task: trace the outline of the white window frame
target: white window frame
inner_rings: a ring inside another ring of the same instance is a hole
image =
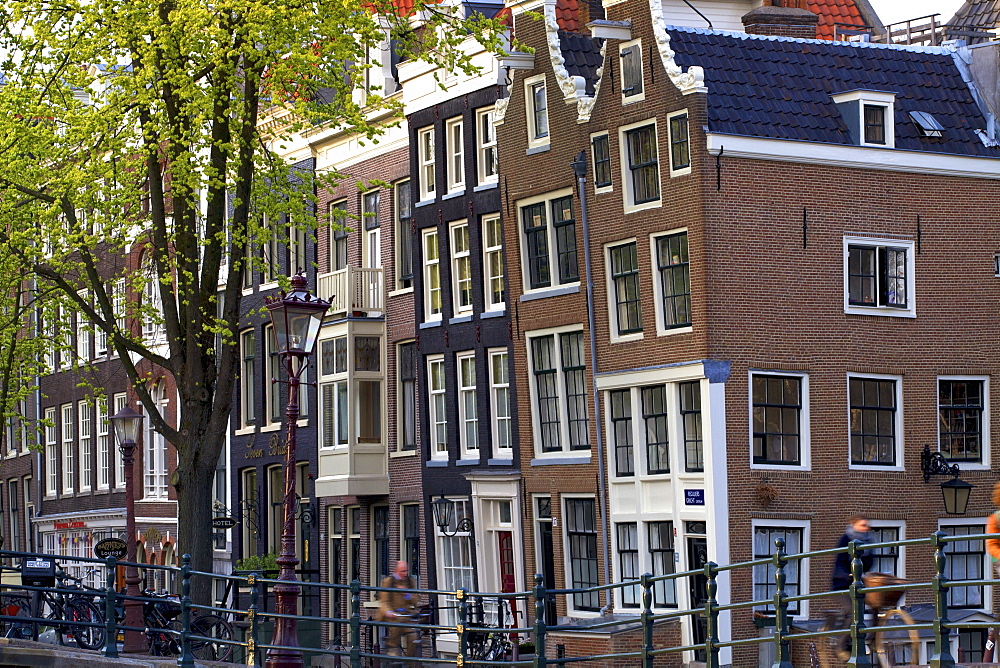
[[[434,125],[417,129],[418,178],[420,189],[420,200],[418,204],[434,200],[436,196],[436,188],[437,184],[436,177]],[[430,139],[429,146],[427,142],[428,135]],[[428,175],[432,176],[429,180]]]
[[[264,212],[262,216],[262,229],[267,237],[263,242],[261,248],[261,267],[260,288],[265,289],[271,286],[277,285],[278,275],[281,270],[279,259],[279,235],[280,215],[274,216]]]
[[[573,588],[572,556],[569,535],[569,525],[567,506],[569,500],[590,500],[594,502],[595,515],[594,521],[597,544],[599,551],[601,546],[601,524],[600,519],[602,510],[595,494],[577,493],[562,493],[559,498],[559,506],[560,516],[558,524],[559,534],[563,544],[563,571],[564,587]],[[568,613],[575,617],[586,618],[595,618],[601,615],[600,611],[583,610],[575,608],[574,595],[566,595],[565,602]],[[600,582],[602,565],[598,556],[598,581]],[[601,598],[598,593],[598,604]]]
[[[939,382],[943,380],[968,380],[981,382],[983,389],[983,406],[981,418],[981,445],[982,459],[978,463],[965,461],[960,462],[961,470],[991,470],[991,414],[990,405],[991,401],[990,390],[990,377],[985,375],[952,375],[948,374],[936,376],[935,385],[936,407],[940,411],[939,394]],[[938,429],[937,440],[937,451],[941,451],[940,434],[940,429]]]
[[[319,447],[324,451],[348,447],[351,441],[351,425],[350,414],[351,410],[349,368],[351,362],[349,348],[346,353],[345,368],[341,371],[336,370],[336,341],[343,338],[345,347],[350,345],[350,337],[343,335],[321,339],[317,344],[317,351],[321,350],[323,345],[328,342],[334,346],[334,369],[326,374],[321,360],[317,360],[318,390],[318,402],[319,418],[318,435]],[[327,420],[323,403],[324,388],[331,385],[333,389],[333,401],[331,417],[333,424],[332,435],[332,443],[328,444],[324,442],[324,434]],[[342,388],[346,388],[346,403],[342,414],[338,402],[340,398]],[[342,427],[341,420],[346,420],[347,424],[344,430],[345,440],[340,442],[339,435]]]
[[[451,259],[451,279],[453,316],[472,314],[474,301],[473,290],[473,274],[471,252],[472,237],[467,220],[460,220],[449,223],[449,244]],[[468,266],[467,278],[463,281],[468,285],[469,297],[467,305],[462,303],[462,283],[460,267],[464,263]],[[459,235],[464,228],[465,248],[459,251]]]
[[[67,403],[60,406],[62,447],[61,458],[63,478],[62,483],[62,490],[64,494],[73,494],[76,482],[76,472],[74,436],[75,424],[74,407],[72,403]]]
[[[111,450],[113,446],[111,439],[107,397],[101,397],[96,400],[95,413],[97,440],[97,482],[96,486],[98,490],[106,490],[110,489],[112,455]]]
[[[750,551],[753,555],[753,541],[755,532],[758,527],[781,527],[791,529],[800,529],[802,533],[802,554],[811,550],[811,520],[806,520],[779,518],[781,519],[760,519],[752,518],[749,539]],[[810,591],[810,559],[799,559],[799,570],[800,595],[807,595]],[[802,600],[798,614],[791,617],[794,619],[809,619],[810,600]],[[751,571],[751,592],[755,583]]]
[[[901,472],[905,470],[905,465],[903,457],[905,451],[904,444],[904,411],[902,386],[903,382],[903,377],[899,375],[887,374],[873,374],[849,372],[846,377],[845,393],[847,448],[847,458],[848,468],[852,470],[887,471]],[[850,417],[851,406],[850,397],[850,380],[855,378],[881,380],[891,380],[895,382],[896,410],[894,428],[896,436],[895,441],[895,464],[890,466],[884,466],[868,464],[852,464]]]
[[[614,188],[614,176],[611,167],[613,161],[610,144],[610,133],[606,130],[591,133],[589,137],[590,141],[590,148],[589,148],[593,173],[594,190],[595,194],[599,194],[613,192]],[[597,183],[597,157],[594,148],[594,140],[603,136],[608,138],[608,153],[609,171],[611,171],[611,184],[600,186]]]
[[[127,308],[128,304],[126,282],[124,278],[120,278],[114,282],[114,292],[111,300],[112,306],[116,320],[116,325],[119,332],[124,332],[128,331]],[[112,346],[109,351],[112,356],[116,355],[116,349]]]
[[[583,332],[582,325],[577,324],[533,331],[523,333],[527,357],[532,424],[532,432],[536,458],[590,457],[594,446],[591,441],[589,449],[571,450],[568,408],[564,364],[560,342],[559,334]],[[534,339],[548,336],[554,336],[554,350],[556,357],[556,389],[559,406],[560,449],[545,453],[541,448],[540,419],[538,404],[538,389],[533,366],[532,343]],[[593,417],[590,413],[589,398],[586,403],[588,428],[588,441],[590,437],[589,431],[592,427]],[[585,365],[591,361],[587,359],[588,352],[585,347],[583,357]],[[588,398],[593,388],[587,387],[586,391]],[[590,381],[585,371],[585,383]]]
[[[811,450],[809,374],[804,372],[773,369],[762,369],[750,368],[747,373],[748,421],[749,455],[750,469],[795,470],[807,471],[811,470]],[[796,465],[754,463],[753,459],[753,380],[754,376],[771,376],[794,377],[800,379],[801,404],[799,431],[799,453],[800,463]]]
[[[448,585],[454,584],[453,580],[445,576],[445,568],[466,571],[470,580],[476,577],[471,564],[474,558],[475,542],[470,539],[470,532],[457,531],[459,518],[473,518],[473,502],[467,497],[445,497],[455,505],[452,510],[452,524],[447,528],[449,532],[456,531],[452,536],[442,532],[440,527],[435,526],[433,530],[437,557],[435,566],[438,580],[442,587],[451,590]],[[458,621],[458,600],[453,595],[442,595],[439,600],[442,613],[440,623],[446,626],[453,626]],[[458,546],[459,551],[468,550],[469,564],[460,566],[449,565],[450,551],[445,549],[446,542]],[[446,640],[457,637],[453,634],[447,634],[443,636]],[[465,512],[459,513],[459,505],[465,505]],[[478,584],[473,581],[472,586],[478,590]]]
[[[143,455],[143,500],[157,500],[164,501],[168,499],[168,453],[167,442],[162,433],[156,430],[147,410],[143,407],[142,412],[146,416]],[[160,386],[151,390],[151,397],[158,408],[160,415],[166,415],[168,403],[164,386]]]
[[[413,198],[412,185],[413,181],[407,178],[394,183],[392,188],[393,200],[395,263],[394,269],[396,280],[396,289],[400,291],[404,290],[412,292],[414,273],[413,261],[414,255],[412,226],[413,222]],[[409,192],[409,217],[401,218],[400,192],[405,187]],[[410,267],[409,277],[405,277],[401,269],[408,259]],[[405,251],[408,247],[409,253],[409,258],[405,257]]]
[[[560,282],[558,267],[558,247],[556,235],[556,227],[552,218],[552,201],[566,197],[574,197],[574,192],[572,188],[567,188],[548,193],[544,195],[519,200],[515,204],[520,245],[523,295],[542,295],[547,292],[554,291],[558,294],[564,289],[580,286],[580,278],[574,281]],[[547,240],[550,281],[550,285],[531,289],[531,271],[528,259],[528,244],[523,222],[523,209],[528,206],[544,202],[546,221],[546,236]],[[579,274],[581,247],[577,245],[577,273]],[[577,212],[574,210],[574,226],[578,225]]]
[[[256,384],[255,379],[257,374],[256,331],[251,328],[240,331],[239,335],[240,351],[240,424],[241,430],[253,430],[256,426],[257,419],[255,401],[255,392]],[[253,377],[248,379],[246,375],[247,363],[247,337],[252,338],[254,350],[249,351],[251,357],[249,361],[250,368],[253,373]]]
[[[327,241],[327,270],[331,273],[342,271],[349,265],[348,255],[349,237],[349,230],[347,208],[347,200],[330,201],[327,206],[327,230],[328,234]],[[338,248],[342,242],[344,250],[343,257],[345,266],[339,267],[339,255]]]
[[[613,248],[630,244],[636,247],[637,266],[639,263],[639,246],[637,238],[633,237],[606,243],[603,248],[605,264],[605,278],[607,299],[609,331],[610,340],[615,343],[642,340],[644,336],[644,329],[642,321],[642,304],[641,295],[643,270],[638,265],[636,274],[637,286],[640,292],[640,300],[638,305],[640,321],[640,330],[635,332],[620,333],[621,327],[619,320],[617,293],[615,281],[613,274],[611,252]]]
[[[430,355],[426,357],[428,400],[428,415],[429,437],[428,442],[430,459],[444,461],[448,460],[449,456],[448,442],[447,395],[447,380],[444,355]],[[441,387],[437,388],[435,384],[435,368],[440,363],[440,373]],[[444,440],[442,444],[438,442],[437,431],[443,428]],[[445,414],[439,416],[438,397],[444,397],[443,405],[439,410]]]
[[[636,39],[628,42],[621,43],[619,46],[619,69],[621,84],[620,94],[622,104],[629,104],[645,100],[645,91],[643,53],[641,39]],[[637,49],[638,58],[637,59],[640,86],[642,90],[636,94],[626,95],[624,87],[625,57],[623,52],[629,49]]]
[[[48,468],[46,478],[46,497],[54,497],[58,494],[59,486],[58,466],[59,462],[58,447],[58,434],[57,413],[55,405],[44,409],[44,416],[46,421],[45,434],[46,464]]]
[[[368,268],[382,268],[381,222],[379,216],[381,205],[381,192],[377,190],[371,190],[361,194],[361,207],[362,215],[360,223],[363,241],[362,246],[362,266]],[[376,208],[374,218],[363,214],[368,212],[366,208],[366,200],[370,195],[375,195]],[[371,226],[370,220],[374,220],[374,226]]]
[[[666,124],[668,139],[667,148],[669,167],[669,177],[675,177],[690,174],[692,170],[691,134],[690,115],[687,109],[684,109],[668,114]],[[681,116],[688,116],[687,130],[688,158],[688,166],[675,169],[673,161],[673,144],[672,119]]]
[[[664,328],[665,316],[662,302],[664,298],[659,266],[658,241],[660,237],[682,234],[688,234],[688,227],[683,227],[650,234],[650,272],[652,280],[655,299],[656,331],[658,337],[689,333],[693,332],[693,312],[692,316],[692,324],[671,328]],[[689,268],[688,287],[690,300],[690,267],[691,263],[690,254],[690,236],[688,235],[689,258],[688,262]]]
[[[482,217],[483,272],[484,290],[484,312],[505,312],[507,296],[506,273],[507,269],[504,252],[504,238],[503,229],[499,214],[490,214]],[[493,292],[491,284],[495,280],[500,280],[504,296],[501,301],[493,301]],[[497,227],[499,234],[499,244],[490,245],[490,238],[489,229],[494,223]],[[498,275],[492,273],[491,254],[495,254],[499,259],[501,271]]]
[[[938,526],[939,530],[946,526],[960,526],[981,524],[984,528],[983,533],[985,533],[985,529],[988,517],[982,516],[945,517],[938,519]],[[980,610],[988,614],[993,614],[993,591],[994,587],[991,585],[984,585],[983,590],[983,600],[986,605],[982,608],[960,608],[966,610]],[[983,569],[984,579],[990,579],[994,576],[992,559],[984,544],[984,558]]]
[[[534,149],[546,148],[550,145],[551,126],[547,101],[548,88],[545,73],[524,79],[525,104],[527,128],[527,151],[532,153]],[[539,130],[536,126],[534,100],[535,87],[540,84],[543,88],[546,101],[545,115],[547,128],[544,135],[539,136]]]
[[[619,151],[622,187],[624,213],[632,213],[649,209],[662,208],[663,196],[663,164],[659,154],[661,134],[658,125],[658,120],[655,117],[627,125],[618,127]],[[638,204],[634,204],[635,198],[629,156],[628,142],[627,135],[629,131],[652,125],[656,136],[657,160],[657,173],[659,182],[659,198],[651,201]]]
[[[912,318],[916,318],[915,269],[915,243],[912,239],[858,236],[844,236],[843,241],[843,302],[845,314]],[[875,247],[888,246],[905,249],[907,254],[906,271],[907,308],[901,308],[875,305],[871,306],[851,304],[850,299],[849,268],[849,246],[866,246]]]
[[[115,470],[115,487],[121,489],[125,489],[125,469],[123,455],[120,448],[112,442],[112,448],[114,452]],[[127,405],[127,393],[118,393],[113,396],[114,406],[114,412],[112,415],[116,414]]]
[[[437,226],[423,230],[421,236],[423,268],[424,322],[440,321],[443,317],[443,292],[440,262],[441,253],[440,236]],[[428,256],[428,241],[431,236],[435,237],[437,252],[436,257],[430,260]],[[439,297],[440,308],[437,312],[433,312],[432,297],[436,290]],[[433,272],[437,272],[437,288],[432,288],[430,278]]]
[[[93,330],[92,325],[87,321],[84,311],[78,310],[76,317],[76,350],[77,358],[82,361],[91,359],[91,344],[93,337]],[[89,291],[83,290],[78,292],[79,297],[85,302],[89,302]]]
[[[478,371],[476,367],[476,351],[471,351],[456,353],[455,365],[459,423],[460,459],[466,460],[473,459],[478,460],[480,455],[479,420],[479,405],[477,392],[478,384]],[[464,366],[471,365],[473,384],[465,385]],[[473,405],[472,415],[470,415],[465,401],[467,397],[471,397]],[[468,436],[471,427],[475,442]]]
[[[491,106],[476,111],[477,176],[478,185],[496,184],[499,178],[497,136],[495,124],[495,108]],[[492,155],[493,174],[487,174],[488,155]]]
[[[600,387],[605,419],[606,447],[609,474],[618,485],[635,484],[651,481],[661,481],[672,475],[690,476],[703,474],[699,473],[693,474],[685,471],[684,427],[680,410],[680,384],[685,382],[700,381],[702,377],[696,376],[665,379],[661,377],[640,379],[624,374],[621,378]],[[667,453],[669,472],[650,472],[648,449],[648,436],[643,415],[642,390],[654,387],[664,386],[667,415],[667,435],[670,446]],[[611,392],[629,390],[632,448],[632,474],[619,475],[617,471],[616,444],[614,425],[611,418],[612,413]],[[630,519],[616,516],[615,521],[631,521]],[[639,521],[660,521],[643,516]],[[663,520],[677,521],[676,517],[664,517]]]
[[[513,459],[513,448],[514,428],[511,411],[510,366],[510,354],[508,348],[495,348],[487,350],[489,367],[491,431],[493,447],[493,457],[497,459]],[[499,382],[494,371],[494,360],[502,356],[506,377],[506,382]],[[506,417],[501,418],[499,411],[498,391],[506,390],[507,395],[506,406]],[[502,429],[506,430],[508,447],[500,447],[500,434]],[[507,427],[502,427],[505,422]]]
[[[880,519],[870,519],[869,522],[872,529],[885,529],[892,528],[898,530],[898,540],[902,541],[907,539],[906,532],[906,520]],[[896,548],[898,553],[897,564],[897,571],[896,576],[902,578],[906,578],[906,550],[905,546],[899,546]]]
[[[395,342],[396,354],[396,387],[397,409],[396,421],[397,425],[396,453],[412,454],[419,451],[420,440],[419,435],[420,431],[419,404],[419,378],[418,367],[419,353],[415,339],[410,339]],[[407,412],[405,408],[406,398],[405,379],[412,383],[412,407],[413,415],[409,416],[413,421],[413,448],[407,448],[405,442]],[[406,379],[402,377],[403,366],[402,361],[403,357],[402,352],[404,346],[411,346],[411,354],[413,361],[413,368],[409,370],[413,377]]]
[[[654,566],[650,546],[650,532],[649,525],[653,523],[672,522],[674,530],[673,540],[674,564],[674,573],[678,572],[681,558],[679,547],[685,535],[681,532],[682,522],[672,515],[650,514],[641,514],[615,515],[610,518],[611,524],[612,550],[614,557],[612,568],[615,582],[623,582],[619,546],[618,524],[636,524],[638,564],[638,573],[653,573]],[[653,600],[652,610],[668,613],[676,610],[680,607],[679,597],[681,592],[676,584],[684,579],[664,580],[664,585],[673,590],[672,594],[675,602],[673,605],[657,605]],[[614,593],[614,605],[617,610],[626,614],[635,614],[635,611],[641,608],[641,595],[638,583],[635,587],[640,603],[635,606],[624,606],[624,587],[617,588]]]
[[[894,109],[895,93],[882,91],[860,90],[831,95],[835,104],[856,103],[857,122],[856,131],[859,145],[885,149],[895,147],[894,116]],[[880,106],[885,108],[885,144],[865,142],[864,111],[865,106]]]
[[[263,343],[263,373],[262,383],[265,391],[264,400],[264,427],[278,426],[284,421],[284,413],[281,398],[281,377],[282,365],[280,357],[277,352],[277,345],[273,325],[266,323],[262,331]]]
[[[447,174],[447,193],[450,194],[464,191],[465,183],[464,136],[463,118],[459,116],[445,121],[446,152],[447,160],[446,170]]]
[[[93,473],[94,454],[93,449],[93,425],[90,401],[82,400],[77,403],[77,428],[80,458],[79,473],[79,491],[83,492],[92,490],[91,478]]]

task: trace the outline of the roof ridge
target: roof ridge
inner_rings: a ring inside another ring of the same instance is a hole
[[[855,42],[801,38],[773,35],[763,35],[729,30],[711,29],[687,26],[678,26],[668,24],[664,27],[669,31],[709,35],[721,35],[735,37],[739,39],[787,42],[822,45],[849,48],[864,48],[885,49],[929,54],[934,55],[951,55],[955,52],[949,48],[937,46],[886,44],[873,42]]]

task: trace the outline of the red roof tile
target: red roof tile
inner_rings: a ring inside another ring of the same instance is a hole
[[[557,0],[555,10],[557,22],[560,29],[565,31],[576,32],[580,31],[580,16],[578,0]]]
[[[854,0],[808,0],[808,10],[816,13],[819,17],[819,22],[817,28],[817,38],[833,40],[835,36],[836,24],[843,24],[863,27],[864,23],[860,12],[855,4]]]

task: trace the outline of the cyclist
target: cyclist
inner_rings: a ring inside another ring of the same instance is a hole
[[[846,547],[853,541],[858,541],[865,545],[872,542],[869,520],[866,516],[858,514],[851,517],[844,533],[840,538],[837,544],[838,549]],[[847,592],[853,580],[851,569],[851,556],[847,551],[836,554],[831,580],[831,590]],[[852,603],[847,593],[833,597],[840,609],[838,617],[837,624],[830,624],[839,628],[844,628],[846,619],[850,618]],[[873,565],[874,556],[869,549],[859,549],[857,554],[861,561],[863,573],[869,571]],[[850,636],[845,635],[840,638],[840,653],[850,656]]]
[[[398,561],[393,573],[382,580],[381,587],[390,591],[380,591],[378,620],[383,622],[404,623],[414,618],[417,607],[416,595],[411,592],[399,590],[414,589],[416,584],[409,575],[409,568],[406,561]],[[406,656],[415,657],[418,649],[415,629],[400,626],[389,627],[386,643],[386,655],[401,656],[401,640],[406,637]]]

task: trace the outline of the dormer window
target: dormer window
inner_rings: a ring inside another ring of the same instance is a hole
[[[895,93],[882,91],[854,90],[848,92],[833,94],[832,97],[849,132],[851,141],[856,145],[889,148],[894,148],[894,107]]]

